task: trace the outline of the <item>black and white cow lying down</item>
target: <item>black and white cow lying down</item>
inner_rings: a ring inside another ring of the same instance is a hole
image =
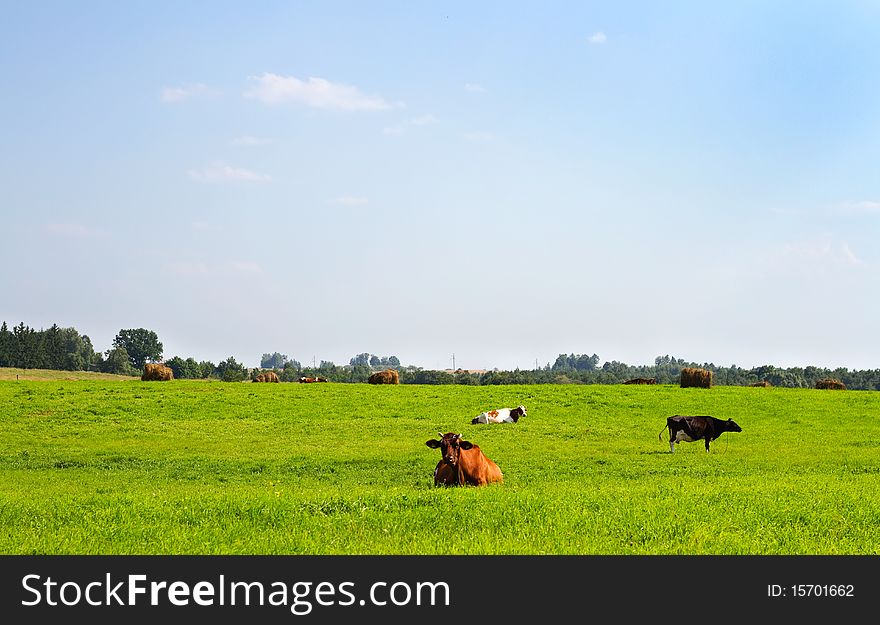
[[[706,451],[709,451],[711,441],[716,440],[723,432],[742,432],[742,428],[731,419],[724,420],[709,416],[688,416],[676,415],[667,418],[667,424],[664,430],[668,428],[670,437],[670,451],[674,454],[676,442],[693,442],[699,440],[704,440]],[[663,429],[658,438],[662,439]]]

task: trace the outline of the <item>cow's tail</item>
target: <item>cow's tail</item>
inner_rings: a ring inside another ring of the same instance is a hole
[[[664,431],[668,429],[669,426],[667,421],[667,425],[662,429],[658,435],[658,440],[662,441],[662,436]]]

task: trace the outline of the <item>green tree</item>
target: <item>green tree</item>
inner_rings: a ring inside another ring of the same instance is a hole
[[[40,342],[38,337],[36,331],[21,322],[13,328],[14,346],[14,355],[13,366],[24,368],[37,368],[43,359]]]
[[[65,354],[64,349],[64,343],[61,329],[57,324],[53,324],[50,328],[41,332],[43,357],[40,367],[55,370],[59,370],[63,368],[64,358]]]
[[[236,361],[234,357],[231,356],[217,365],[217,372],[221,380],[227,382],[239,382],[247,379],[247,371],[245,367]]]
[[[370,366],[370,360],[371,354],[367,353],[361,353],[350,359],[350,363],[349,363],[352,367],[357,366]]]
[[[114,347],[126,349],[130,363],[134,368],[142,370],[146,362],[156,362],[162,359],[163,346],[155,332],[144,328],[120,330],[113,342]]]
[[[202,361],[198,364],[199,372],[199,377],[204,379],[215,375],[217,368],[212,361]]]
[[[93,347],[90,338],[85,335],[80,335],[76,328],[61,328],[60,333],[62,360],[62,369],[74,371],[88,369],[94,361],[95,355]]]
[[[178,356],[175,356],[165,361],[165,365],[172,369],[173,374],[175,379],[185,379],[185,360]]]
[[[12,332],[9,330],[5,321],[4,320],[1,327],[0,325],[0,367],[9,367],[13,366],[14,358],[14,352],[15,338]]]
[[[136,373],[131,364],[130,356],[124,347],[115,347],[115,348],[107,350],[105,359],[103,363],[103,372],[124,375],[135,375]]]
[[[275,351],[273,354],[269,354],[265,353],[262,355],[260,367],[264,369],[282,369],[289,360],[288,356]]]

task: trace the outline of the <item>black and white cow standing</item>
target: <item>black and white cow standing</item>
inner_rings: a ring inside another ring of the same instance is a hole
[[[731,419],[724,420],[709,416],[688,416],[676,415],[667,418],[667,424],[661,432],[658,438],[662,440],[663,430],[669,429],[670,452],[674,454],[676,442],[692,442],[704,439],[706,451],[709,451],[711,441],[716,440],[723,432],[742,432],[742,428]]]

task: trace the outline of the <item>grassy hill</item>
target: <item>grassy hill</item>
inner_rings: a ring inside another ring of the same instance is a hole
[[[245,384],[193,381],[117,383],[83,379],[76,381],[0,381],[0,554],[434,554],[879,554],[880,545],[880,393],[802,389],[719,387],[709,390],[659,386],[416,386]],[[434,488],[431,474],[441,455],[423,444],[440,431],[460,431],[501,466],[505,483],[482,488]],[[672,414],[705,414],[737,420],[744,432],[723,434],[707,455],[701,442],[681,444],[674,455],[658,434]],[[529,412],[518,424],[470,426],[470,419],[485,409],[522,404]]]

